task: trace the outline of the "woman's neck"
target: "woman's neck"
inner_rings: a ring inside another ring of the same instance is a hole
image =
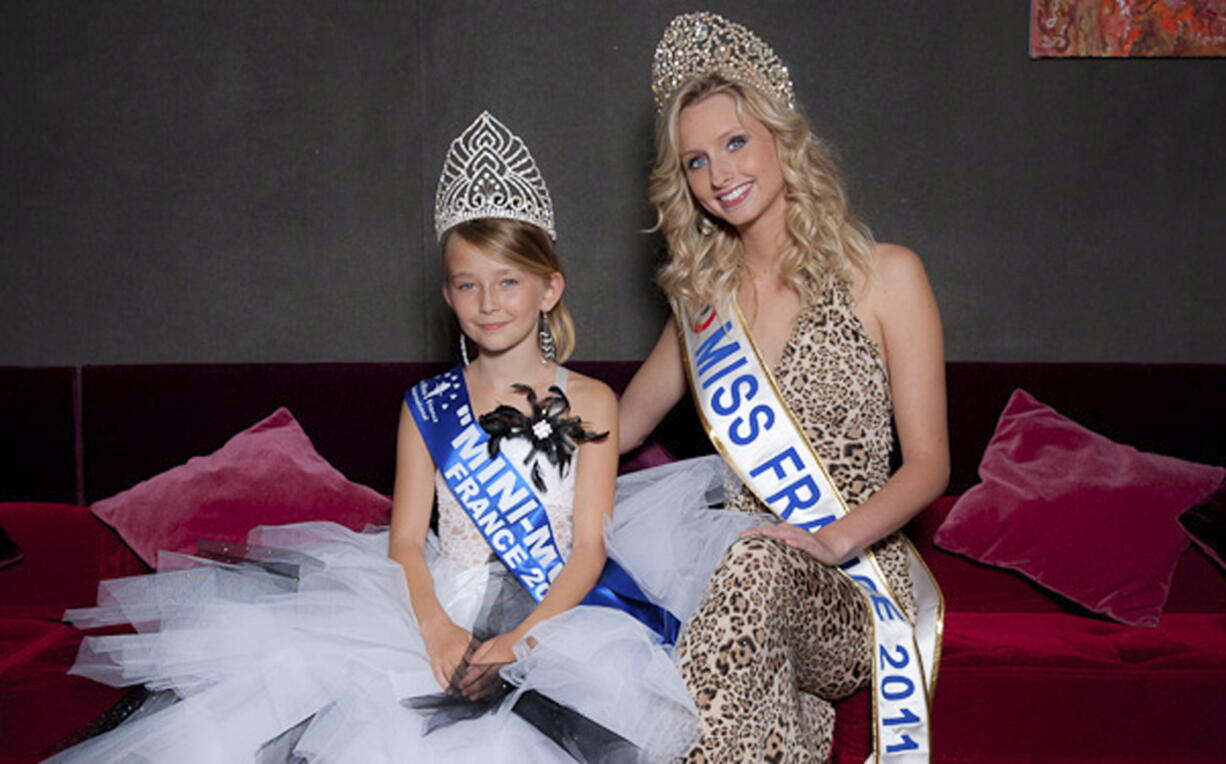
[[[755,280],[765,277],[777,276],[782,258],[788,242],[786,226],[781,218],[764,216],[750,224],[737,230],[741,242],[743,263]]]

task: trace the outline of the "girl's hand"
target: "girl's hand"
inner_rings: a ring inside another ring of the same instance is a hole
[[[470,656],[468,668],[458,682],[458,690],[467,697],[474,700],[480,699],[487,695],[500,680],[499,671],[502,666],[515,661],[513,646],[520,638],[516,632],[512,631],[492,638],[481,644]]]
[[[502,664],[516,661],[513,646],[521,638],[514,630],[492,638],[481,644],[475,651],[470,659],[470,663],[476,666],[482,664],[493,663]]]
[[[474,640],[470,632],[458,626],[449,619],[443,618],[439,623],[430,628],[423,628],[422,632],[434,676],[442,689],[450,692],[453,688],[451,680],[472,649]]]
[[[779,539],[792,547],[800,549],[829,567],[840,564],[850,557],[852,552],[837,534],[828,532],[836,526],[830,525],[815,533],[811,533],[788,523],[782,523],[766,525],[740,532],[742,538],[755,535],[767,536]]]

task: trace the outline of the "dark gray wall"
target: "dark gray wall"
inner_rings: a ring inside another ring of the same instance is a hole
[[[452,334],[438,296],[439,265],[431,227],[434,185],[447,142],[485,107],[527,139],[553,192],[569,277],[568,297],[579,324],[581,358],[639,358],[654,340],[664,309],[650,282],[660,243],[638,232],[652,221],[643,193],[651,151],[650,56],[667,20],[694,2],[351,2],[16,0],[0,11],[0,79],[3,83],[0,261],[0,364],[70,364],[122,362],[436,359],[450,357]],[[789,64],[813,128],[839,146],[854,200],[880,239],[908,244],[923,256],[943,307],[950,359],[1226,361],[1226,328],[1219,297],[1226,272],[1226,60],[1030,61],[1027,56],[1028,1],[932,3],[860,2],[717,2],[709,6],[761,32]]]

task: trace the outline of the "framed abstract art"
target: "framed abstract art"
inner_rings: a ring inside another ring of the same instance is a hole
[[[1200,57],[1226,57],[1226,0],[1031,0],[1030,57],[1035,58]]]

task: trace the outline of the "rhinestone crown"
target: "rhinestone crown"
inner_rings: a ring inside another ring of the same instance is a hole
[[[706,74],[717,74],[734,81],[749,85],[764,93],[778,98],[790,108],[794,108],[794,88],[787,69],[781,60],[767,44],[746,27],[711,12],[693,12],[675,17],[667,27],[656,49],[652,69],[652,89],[657,109],[662,112],[673,92],[691,77]]]
[[[465,221],[482,218],[509,218],[536,225],[556,241],[553,208],[549,192],[536,164],[523,140],[487,111],[483,111],[449,146],[436,192],[434,223],[439,241],[450,228]]]

